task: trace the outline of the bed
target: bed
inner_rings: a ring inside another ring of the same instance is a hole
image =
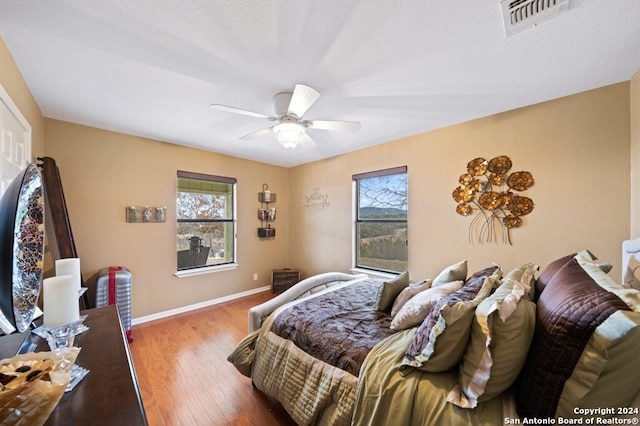
[[[228,358],[239,371],[251,379],[256,388],[278,400],[297,424],[346,425],[425,424],[472,425],[520,424],[525,419],[576,419],[640,417],[640,365],[636,352],[640,346],[640,295],[624,270],[625,284],[620,284],[608,275],[610,265],[596,260],[594,254],[585,250],[559,258],[540,270],[534,263],[525,263],[509,272],[494,264],[468,275],[466,261],[451,264],[433,279],[409,282],[407,273],[392,280],[371,279],[366,276],[333,272],[309,277],[273,299],[249,311],[249,333]],[[624,268],[636,268],[640,239],[623,245]],[[401,325],[407,307],[421,314]],[[403,304],[396,310],[394,305],[403,297]],[[609,406],[614,412],[600,410]]]

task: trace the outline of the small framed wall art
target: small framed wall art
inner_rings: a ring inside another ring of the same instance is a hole
[[[157,223],[166,221],[166,206],[157,207],[143,206],[126,206],[126,222],[131,223]]]

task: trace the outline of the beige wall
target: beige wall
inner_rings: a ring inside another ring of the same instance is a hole
[[[468,258],[470,269],[478,269],[496,261],[508,269],[528,260],[544,266],[553,259],[586,247],[602,259],[612,262],[619,274],[621,259],[621,243],[629,234],[630,86],[627,82],[426,133],[291,169],[291,265],[302,268],[305,275],[331,270],[346,271],[351,265],[351,248],[352,174],[407,164],[409,175],[409,271],[413,279],[433,277],[443,266]],[[498,155],[508,155],[513,161],[513,170],[528,170],[534,175],[535,185],[526,192],[535,202],[535,209],[526,219],[523,227],[512,231],[513,245],[468,243],[468,230],[472,218],[456,215],[452,193],[469,160],[480,156],[489,159]],[[304,208],[305,197],[311,195],[314,188],[328,197],[329,206],[322,210],[310,211]]]
[[[91,283],[100,269],[112,265],[129,266],[133,279],[133,317],[140,317],[245,291],[270,284],[270,269],[288,267],[289,244],[288,213],[289,171],[283,168],[69,123],[46,119],[46,155],[54,158],[60,170],[66,201],[85,280]],[[238,178],[238,269],[180,279],[173,275],[176,271],[176,225],[175,220],[176,170],[181,170],[234,177]],[[277,196],[276,239],[260,240],[257,236],[257,210],[259,206],[257,195],[265,181]],[[125,209],[126,205],[168,206],[166,223],[125,223]],[[253,281],[253,273],[258,273],[259,280]]]
[[[44,119],[40,110],[24,80],[20,71],[17,67],[14,60],[6,46],[1,36],[0,39],[0,84],[2,85],[28,122],[32,128],[32,160],[44,154],[44,142],[45,128]]]
[[[636,238],[640,237],[640,70],[638,70],[631,80],[630,86],[631,100],[631,195],[631,229],[630,238]]]

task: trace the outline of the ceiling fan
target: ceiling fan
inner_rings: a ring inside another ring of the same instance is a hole
[[[303,115],[316,101],[320,95],[318,91],[306,85],[297,84],[292,92],[282,92],[275,95],[274,99],[275,116],[220,104],[211,104],[211,108],[260,118],[264,118],[278,123],[270,127],[256,131],[241,137],[242,140],[252,139],[263,135],[272,132],[285,148],[294,148],[300,143],[315,147],[315,143],[306,132],[307,128],[327,130],[350,131],[354,132],[360,129],[361,123],[352,121],[320,120],[303,120]]]

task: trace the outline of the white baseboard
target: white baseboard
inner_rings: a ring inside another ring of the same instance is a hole
[[[198,303],[149,315],[132,319],[132,325],[135,325],[144,323],[191,311],[218,304],[262,292],[272,290],[270,285],[246,291]]]

